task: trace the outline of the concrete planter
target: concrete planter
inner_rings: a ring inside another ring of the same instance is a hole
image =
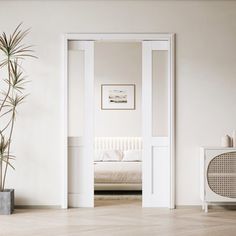
[[[14,189],[6,189],[2,192],[0,192],[0,215],[7,215],[11,214],[14,210]]]

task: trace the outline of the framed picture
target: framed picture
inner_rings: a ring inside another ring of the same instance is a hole
[[[135,85],[133,84],[105,84],[101,85],[101,109],[104,110],[134,110],[135,108]]]

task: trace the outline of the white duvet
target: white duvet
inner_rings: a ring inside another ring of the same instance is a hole
[[[142,162],[123,162],[118,161],[116,162],[94,162],[95,178],[95,183],[136,183],[138,184],[142,182],[142,165],[141,167]]]

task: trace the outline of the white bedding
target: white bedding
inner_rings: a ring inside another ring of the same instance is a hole
[[[94,162],[95,178],[95,184],[98,183],[125,183],[129,184],[130,183],[141,184],[142,180],[142,162],[126,162],[119,161],[115,162]]]

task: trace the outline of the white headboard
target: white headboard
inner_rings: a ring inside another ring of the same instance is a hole
[[[128,150],[141,150],[142,148],[142,138],[140,137],[96,137],[95,140],[95,150],[119,150],[123,151]]]

